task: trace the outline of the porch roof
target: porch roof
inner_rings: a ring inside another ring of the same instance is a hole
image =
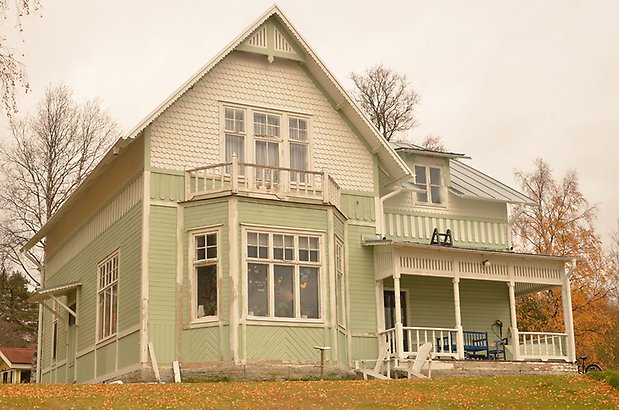
[[[73,282],[71,283],[65,284],[45,289],[41,289],[37,291],[29,298],[28,297],[28,302],[32,303],[36,303],[44,301],[51,298],[65,295],[71,291],[81,287],[81,282]]]
[[[428,251],[435,251],[455,254],[459,253],[492,256],[500,256],[533,260],[557,261],[570,262],[574,260],[581,262],[582,258],[577,257],[559,256],[516,252],[505,250],[483,249],[479,248],[450,246],[443,246],[426,244],[404,241],[394,241],[386,239],[382,240],[363,240],[363,246],[386,246],[396,248],[406,248],[423,250]]]

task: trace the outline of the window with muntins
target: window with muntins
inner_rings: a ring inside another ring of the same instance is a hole
[[[320,319],[320,303],[319,286],[321,267],[321,236],[290,233],[247,231],[246,243],[247,261],[247,315],[251,318],[277,318],[301,320]]]
[[[218,314],[218,249],[218,231],[209,231],[207,232],[201,232],[193,235],[194,259],[194,274],[193,317],[198,320],[212,319],[216,319]]]
[[[97,296],[98,328],[98,339],[102,340],[117,334],[118,310],[118,287],[119,265],[119,255],[117,251],[98,264],[98,291]]]
[[[435,205],[439,205],[444,203],[443,192],[443,185],[442,181],[441,168],[429,166],[415,165],[415,185],[420,190],[416,194],[416,201],[419,203],[423,203]]]
[[[337,324],[345,328],[346,318],[346,306],[345,289],[344,266],[344,247],[342,241],[336,237],[335,246],[335,260],[336,282],[336,314]]]
[[[238,161],[242,163],[245,161],[245,110],[236,108],[226,107],[224,110],[224,133],[225,155],[225,162],[232,162],[232,154],[236,155]],[[242,175],[244,170],[241,167],[240,171]],[[230,173],[230,170],[226,168],[226,172]]]

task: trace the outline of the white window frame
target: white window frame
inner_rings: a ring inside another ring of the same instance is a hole
[[[425,206],[434,208],[439,207],[447,207],[447,193],[446,184],[445,167],[437,164],[419,163],[415,163],[412,168],[415,172],[414,181],[414,185],[419,185],[417,182],[417,174],[416,167],[421,167],[425,168],[426,175],[425,190],[427,197],[427,201],[422,201],[418,199],[418,192],[413,193],[414,203],[419,206]],[[437,185],[432,185],[430,181],[430,168],[438,169],[440,173],[440,189],[442,202],[438,203],[432,202],[432,187]]]
[[[221,309],[221,238],[221,230],[219,226],[216,227],[207,227],[195,229],[190,231],[190,242],[188,259],[191,267],[190,278],[190,306],[191,311],[190,316],[190,321],[195,324],[217,322],[219,321]],[[197,293],[198,289],[197,276],[197,269],[205,266],[215,266],[216,272],[216,314],[198,317],[197,312],[198,308],[197,301]],[[212,234],[216,234],[216,250],[217,256],[214,258],[208,258],[206,247],[205,249],[205,259],[198,260],[197,255],[197,237],[204,236],[206,242],[206,236]]]
[[[346,330],[346,286],[345,263],[345,250],[343,241],[337,236],[335,238],[335,275],[336,287],[335,291],[336,305],[336,324]]]
[[[277,322],[300,322],[310,324],[324,324],[325,316],[324,301],[325,265],[326,261],[324,233],[320,231],[313,231],[267,228],[263,227],[245,226],[242,230],[243,264],[243,290],[244,308],[243,315],[246,320],[258,322],[262,321]],[[275,265],[288,266],[293,266],[294,296],[294,317],[281,317],[275,316],[275,296],[273,279]],[[251,263],[267,265],[268,288],[267,299],[267,316],[251,315],[249,309],[248,267]],[[317,276],[318,318],[307,318],[302,316],[300,310],[300,267],[309,267],[317,269]],[[273,257],[273,235],[292,235],[294,239],[293,260],[277,259]],[[248,257],[248,233],[268,234],[267,258]],[[318,238],[318,250],[319,254],[318,261],[299,261],[299,237],[309,237]]]
[[[313,158],[312,125],[312,120],[310,115],[286,110],[261,107],[229,102],[220,102],[220,111],[221,121],[220,125],[221,133],[221,138],[220,142],[221,150],[220,156],[221,162],[226,162],[226,134],[236,135],[244,137],[244,162],[256,164],[256,141],[265,141],[279,144],[278,148],[279,154],[279,167],[287,168],[291,168],[291,158],[290,153],[292,144],[306,145],[306,159],[307,171],[312,171],[314,168]],[[279,137],[264,135],[259,135],[255,134],[254,114],[262,114],[280,117],[279,133]],[[244,111],[244,133],[236,133],[226,130],[225,113],[226,108]],[[290,119],[298,119],[306,121],[306,140],[301,140],[290,138]],[[303,181],[290,181],[296,184],[303,183]],[[296,179],[300,179],[298,175]]]
[[[116,249],[97,264],[97,282],[96,305],[96,339],[98,343],[115,337],[118,333],[119,303],[119,288],[120,266],[120,254],[119,249]],[[115,316],[113,310],[113,304],[109,306],[110,322],[110,329],[108,334],[104,328],[100,328],[100,324],[104,321],[105,317],[101,317],[100,312],[100,295],[108,289],[113,289],[114,287],[116,291],[116,295]],[[111,280],[102,287],[101,286],[101,280],[102,270],[110,261],[113,265],[113,259],[116,259],[116,270],[115,279],[113,272]],[[115,323],[111,322],[115,319]]]
[[[59,327],[58,315],[59,313],[57,304],[54,300],[52,309],[55,313],[53,316],[51,332],[51,338],[50,355],[52,363],[57,361],[58,346],[59,330],[58,325]]]

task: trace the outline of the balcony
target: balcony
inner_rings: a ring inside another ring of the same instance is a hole
[[[340,203],[341,189],[335,180],[325,171],[311,171],[238,162],[235,156],[228,162],[190,169],[185,172],[185,200],[193,200],[207,198],[224,194],[244,194],[248,196],[262,197],[281,200],[293,200],[305,202],[328,204],[339,207]]]

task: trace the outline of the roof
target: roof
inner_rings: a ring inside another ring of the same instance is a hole
[[[403,160],[396,154],[369,119],[361,110],[300,35],[277,6],[273,6],[260,17],[182,85],[127,134],[128,141],[125,145],[130,143],[147,127],[154,121],[170,106],[201,79],[238,46],[247,39],[264,23],[271,17],[276,18],[281,25],[286,28],[301,47],[307,58],[304,63],[304,67],[317,81],[322,89],[334,103],[337,109],[345,115],[350,121],[351,126],[357,130],[365,139],[371,152],[379,157],[384,169],[387,171],[393,182],[401,182],[407,179],[412,174]],[[98,165],[54,216],[23,246],[22,251],[26,251],[31,248],[49,232],[76,202],[76,197],[90,185],[101,172]],[[114,162],[115,156],[110,157],[110,153],[115,152],[112,148],[102,162],[107,159]]]
[[[525,195],[464,163],[456,159],[450,159],[450,174],[451,178],[450,191],[454,194],[463,198],[480,199],[516,204],[534,205],[534,201]]]
[[[36,303],[48,299],[52,296],[58,297],[66,294],[71,291],[81,287],[81,283],[77,282],[73,282],[71,283],[65,284],[50,288],[37,290],[33,295],[28,298],[28,303]]]
[[[471,158],[464,154],[451,152],[433,150],[429,149],[410,143],[399,141],[397,142],[389,142],[390,146],[396,151],[398,151],[417,154],[428,155],[436,157],[451,158]]]
[[[0,357],[6,362],[10,365],[19,364],[32,364],[33,362],[34,349],[26,348],[4,347],[0,347]]]
[[[479,254],[511,257],[543,260],[553,261],[570,262],[574,260],[580,260],[582,258],[566,256],[559,256],[516,252],[505,250],[484,249],[468,247],[448,246],[442,246],[412,242],[372,239],[372,240],[363,240],[363,246],[390,246],[404,248],[413,248],[421,250],[438,250],[448,252],[462,252]]]

